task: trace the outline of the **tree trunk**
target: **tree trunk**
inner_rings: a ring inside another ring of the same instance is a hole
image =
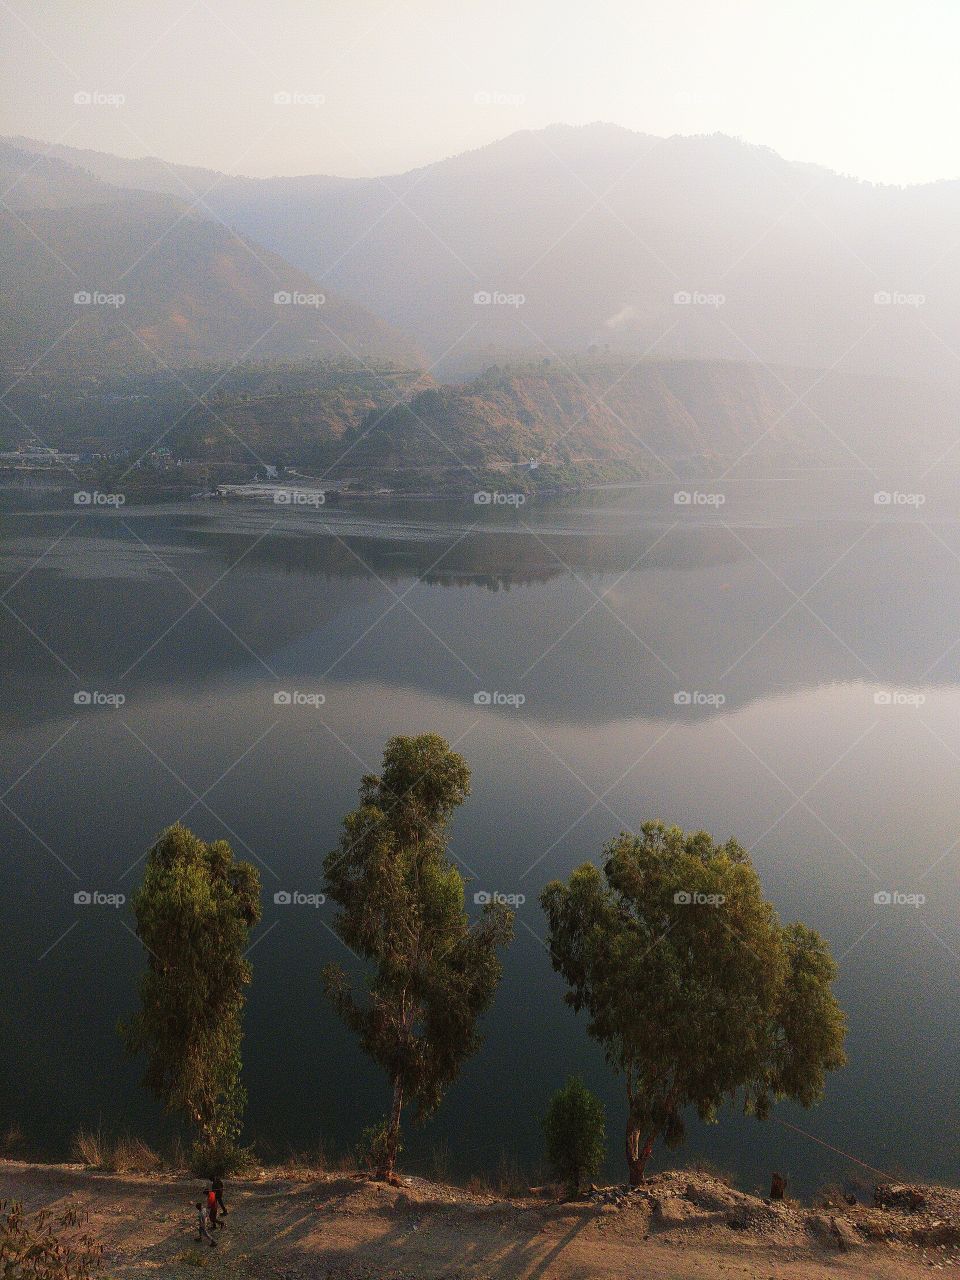
[[[641,1141],[642,1137],[640,1130],[628,1121],[626,1136],[626,1156],[629,1172],[629,1180],[632,1187],[642,1185],[646,1166],[653,1149],[655,1135],[651,1134],[645,1140]]]
[[[397,1154],[401,1113],[403,1100],[403,1086],[402,1081],[399,1077],[394,1080],[393,1100],[387,1130],[387,1139],[385,1153],[377,1172],[377,1178],[389,1182],[393,1180]]]

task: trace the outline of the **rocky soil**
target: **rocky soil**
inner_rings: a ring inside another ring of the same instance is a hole
[[[805,1206],[794,1200],[771,1201],[736,1190],[712,1175],[686,1170],[653,1174],[641,1188],[595,1187],[581,1200],[562,1202],[542,1188],[516,1199],[480,1194],[410,1176],[393,1188],[351,1174],[264,1171],[227,1187],[231,1212],[214,1248],[194,1244],[195,1202],[202,1187],[189,1177],[103,1174],[70,1165],[45,1166],[0,1160],[0,1197],[22,1198],[28,1208],[73,1203],[88,1211],[90,1228],[106,1244],[105,1276],[117,1280],[146,1276],[178,1280],[204,1270],[214,1277],[274,1277],[278,1280],[542,1280],[706,1279],[724,1275],[770,1280],[890,1278],[960,1268],[960,1191],[942,1187],[878,1185],[871,1204],[848,1203],[842,1196]]]

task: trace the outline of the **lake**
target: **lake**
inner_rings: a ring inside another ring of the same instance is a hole
[[[3,847],[0,1124],[20,1126],[31,1151],[63,1157],[81,1125],[162,1138],[166,1122],[139,1084],[142,1065],[122,1055],[115,1024],[134,1007],[141,955],[129,901],[156,833],[179,818],[207,839],[223,837],[261,868],[265,910],[250,953],[254,971],[246,1022],[247,1137],[274,1156],[324,1143],[342,1152],[386,1109],[388,1086],[321,1000],[320,968],[346,955],[331,930],[331,907],[273,898],[321,892],[321,862],[389,735],[438,730],[467,757],[474,791],[453,822],[451,852],[474,893],[524,896],[483,1047],[425,1130],[406,1129],[406,1166],[427,1171],[446,1148],[451,1172],[494,1171],[505,1156],[535,1169],[547,1097],[576,1070],[607,1106],[611,1174],[622,1175],[623,1094],[551,971],[537,896],[544,883],[599,855],[606,840],[653,817],[743,842],[783,920],[801,919],[825,934],[839,962],[838,996],[849,1016],[849,1067],[830,1078],[825,1103],[809,1112],[782,1106],[765,1125],[727,1110],[716,1127],[693,1122],[681,1159],[704,1155],[754,1187],[779,1168],[806,1192],[833,1178],[871,1181],[874,1170],[953,1181],[958,1141],[960,742],[960,536],[954,486],[877,504],[872,478],[830,476],[717,484],[676,503],[673,485],[612,489],[509,508],[450,501],[300,509],[195,503],[164,507],[4,509],[2,518]],[[128,901],[74,902],[79,891]]]

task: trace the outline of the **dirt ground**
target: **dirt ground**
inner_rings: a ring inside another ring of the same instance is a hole
[[[203,1185],[186,1177],[102,1174],[74,1166],[0,1161],[0,1198],[22,1199],[27,1209],[74,1203],[89,1211],[89,1228],[107,1246],[103,1275],[113,1280],[137,1277],[182,1280],[202,1269],[211,1277],[276,1277],[285,1280],[587,1280],[715,1280],[719,1276],[769,1280],[889,1278],[926,1274],[933,1268],[960,1274],[960,1192],[942,1188],[924,1188],[924,1205],[908,1208],[775,1204],[735,1191],[709,1175],[683,1171],[655,1175],[639,1193],[611,1187],[577,1203],[561,1204],[539,1194],[508,1200],[411,1178],[397,1189],[342,1173],[284,1178],[268,1171],[228,1184],[226,1198],[230,1213],[214,1247],[195,1245],[195,1204]]]

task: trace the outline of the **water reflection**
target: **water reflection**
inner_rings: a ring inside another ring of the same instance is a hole
[[[114,1035],[116,1019],[129,1009],[139,957],[128,911],[86,914],[72,903],[76,887],[129,890],[155,831],[178,817],[260,863],[267,906],[255,963],[247,1042],[251,1134],[277,1146],[310,1144],[320,1133],[346,1147],[382,1104],[382,1081],[319,1001],[319,969],[338,947],[318,914],[273,907],[276,887],[314,891],[339,821],[389,733],[436,729],[457,743],[474,767],[474,794],[455,826],[453,851],[474,887],[524,893],[528,899],[484,1048],[425,1135],[411,1137],[412,1159],[445,1137],[466,1166],[496,1163],[503,1148],[535,1160],[544,1099],[570,1070],[582,1069],[607,1102],[613,1132],[621,1119],[620,1091],[562,1000],[543,945],[537,891],[624,828],[656,815],[752,844],[765,886],[785,918],[804,918],[827,935],[841,962],[840,995],[851,1016],[850,1064],[819,1111],[788,1118],[876,1166],[950,1177],[956,1139],[957,915],[955,798],[960,726],[960,538],[945,503],[926,520],[879,519],[858,490],[822,520],[778,501],[683,522],[667,501],[593,497],[492,521],[452,508],[325,512],[320,526],[262,510],[133,510],[104,518],[55,512],[7,515],[2,563],[10,608],[0,619],[4,669],[4,891],[0,898],[0,931],[17,977],[0,998],[2,1115],[60,1154],[76,1126],[116,1114],[150,1134],[163,1125]],[[853,1168],[793,1132],[728,1118],[718,1130],[695,1129],[690,1145],[760,1181],[777,1164],[801,1186]],[[323,692],[320,713],[276,706],[278,687]],[[887,888],[923,893],[923,909],[880,909],[873,897]],[[74,704],[77,689],[124,692],[120,712]],[[523,693],[522,706],[478,705],[477,692]]]

